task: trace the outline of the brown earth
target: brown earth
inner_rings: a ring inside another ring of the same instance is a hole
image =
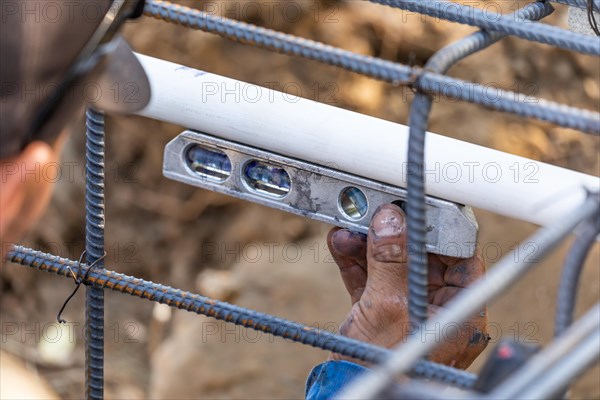
[[[323,243],[327,226],[167,180],[161,174],[163,146],[182,128],[137,117],[114,117],[107,123],[107,265],[122,272],[185,289],[202,292],[277,315],[333,330],[342,321],[349,304],[334,265],[329,262]],[[169,313],[144,301],[107,292],[106,398],[302,398],[303,384],[311,366],[326,358],[325,352],[246,331],[182,312]],[[405,124],[412,96],[411,91],[313,62],[264,51],[147,18],[127,26],[126,34],[136,51],[256,84],[278,82],[281,87],[299,87],[301,96]],[[227,2],[184,2],[195,8],[203,6],[231,17],[403,63],[423,64],[437,49],[472,32],[472,28],[401,13],[390,9],[356,1],[305,3]],[[29,368],[44,376],[63,398],[79,398],[83,392],[82,293],[70,303],[64,317],[76,327],[75,348],[39,345],[48,337],[57,311],[73,286],[70,281],[8,265],[2,269],[2,349],[25,359]],[[460,63],[449,74],[460,78],[497,86],[597,111],[600,104],[600,65],[597,59],[515,39],[507,39]],[[453,137],[599,176],[599,140],[580,133],[454,101],[441,101],[434,104],[430,130]],[[501,336],[546,344],[552,336],[555,292],[567,245],[562,246],[490,307],[490,318],[497,330],[494,341]],[[50,207],[27,244],[76,259],[84,246],[83,132],[81,123],[75,125],[64,155],[63,170],[74,164],[74,176],[63,174]],[[480,228],[480,242],[485,244],[490,265],[536,229],[532,225],[476,210]],[[586,265],[579,294],[578,314],[600,298],[599,246],[595,247]],[[600,372],[597,366],[577,382],[573,398],[600,398]],[[547,20],[565,26],[565,8],[557,5],[557,12]],[[483,2],[481,6],[497,5],[509,13],[516,2]],[[264,245],[275,242],[275,256],[270,259]],[[471,369],[478,370],[484,357],[480,357]],[[257,245],[264,250],[258,258],[254,252]],[[301,248],[298,260],[290,253]]]

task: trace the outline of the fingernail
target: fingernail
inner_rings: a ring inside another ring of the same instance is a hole
[[[374,234],[379,237],[386,237],[399,236],[404,230],[405,223],[403,215],[394,209],[388,208],[383,208],[374,215],[371,228]]]
[[[366,243],[366,235],[357,232],[353,232],[346,229],[341,229],[335,232],[334,232],[331,238],[331,243],[335,251],[340,254],[345,255],[351,255],[356,251],[357,245],[363,244],[360,242]]]

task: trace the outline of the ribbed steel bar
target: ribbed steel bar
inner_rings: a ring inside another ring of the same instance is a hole
[[[562,336],[572,323],[573,319],[577,296],[577,290],[583,266],[591,248],[596,241],[596,237],[600,232],[600,212],[582,225],[571,248],[566,256],[557,292],[557,296],[555,318],[555,329],[554,336],[558,337]],[[563,388],[563,392],[557,398],[568,399],[568,385]]]
[[[368,56],[360,55],[328,45],[218,16],[209,15],[201,11],[159,0],[148,0],[144,11],[146,15],[207,32],[213,33],[232,40],[265,48],[287,54],[299,56],[342,68],[378,79],[393,83],[410,85],[427,92],[440,94],[451,99],[458,99],[482,105],[489,108],[554,123],[558,125],[598,135],[600,131],[600,113],[576,108],[499,89],[490,96],[490,88],[482,85],[471,83],[424,70]]]
[[[508,36],[506,33],[490,30],[480,30],[446,46],[439,50],[429,58],[425,66],[426,70],[441,74],[445,74],[451,67],[468,56],[486,48]],[[538,1],[527,5],[508,16],[524,23],[530,21],[537,21],[553,13],[554,9],[548,2],[542,2]]]
[[[531,23],[524,23],[511,17],[466,5],[462,5],[451,1],[433,0],[368,0],[374,3],[380,4],[450,21],[479,27],[483,29],[500,32],[528,40],[551,45],[564,49],[596,56],[600,55],[600,38],[588,36],[545,24]]]
[[[547,368],[541,377],[533,381],[530,385],[517,395],[519,398],[528,399],[557,399],[566,386],[580,376],[597,364],[600,356],[600,329],[597,330],[582,340],[580,344],[574,349],[569,352],[556,364],[551,368]]]
[[[533,356],[530,361],[517,371],[484,398],[489,399],[532,398],[524,395],[524,391],[528,391],[539,384],[543,377],[548,375],[554,367],[558,367],[559,375],[565,373],[572,366],[562,360],[564,356],[568,358],[569,353],[575,352],[578,347],[591,337],[595,340],[596,353],[590,350],[589,343],[585,347],[593,358],[597,357],[599,348],[598,343],[598,332],[600,332],[600,303],[598,303],[589,310],[562,335],[541,352]],[[577,375],[577,371],[573,371],[574,375],[569,376],[566,381],[562,381],[557,390],[562,389],[565,382]]]
[[[425,142],[425,132],[429,115],[432,105],[432,100],[429,94],[418,91],[412,102],[409,120],[409,136],[407,160],[409,167],[407,171],[407,198],[406,205],[408,250],[410,249],[408,259],[408,287],[409,291],[408,295],[410,323],[415,328],[428,319],[428,259],[427,250],[423,244],[426,243],[427,230],[426,217],[426,201],[424,177]]]
[[[426,242],[427,231],[426,222],[426,205],[424,169],[425,149],[425,140],[433,99],[428,93],[418,90],[411,105],[409,121],[409,142],[407,158],[409,167],[407,171],[407,230],[408,248],[410,249],[409,260],[409,312],[411,324],[416,327],[426,320],[428,316],[428,265],[426,249],[422,244]],[[447,72],[452,65],[468,56],[493,44],[507,35],[500,32],[479,31],[447,46],[435,53],[427,62],[425,66],[426,70],[442,74]],[[536,2],[527,5],[513,14],[513,19],[524,21],[538,20],[552,13],[554,9],[549,3]]]
[[[576,226],[596,213],[600,205],[600,198],[598,194],[592,194],[579,208],[575,209],[569,219],[559,221],[552,225],[542,228],[499,261],[487,274],[457,296],[446,306],[444,311],[433,317],[423,324],[423,328],[395,348],[392,355],[387,358],[383,364],[375,366],[369,373],[359,377],[342,391],[337,398],[355,398],[366,399],[376,397],[388,385],[393,381],[394,377],[405,372],[416,362],[439,345],[439,341],[432,339],[430,335],[421,335],[429,329],[438,329],[462,323],[481,308],[485,304],[495,298],[520,277],[537,265],[539,260],[556,247]],[[532,244],[536,246],[535,259],[519,256]]]
[[[105,269],[93,268],[84,284],[101,289],[109,289],[199,314],[204,315],[290,340],[337,353],[360,360],[372,363],[382,362],[390,355],[391,350],[370,344],[280,318],[163,285],[158,284]],[[72,275],[69,268],[83,277],[87,272],[88,268],[87,264],[81,265],[81,271],[75,261],[16,245],[7,256],[10,261],[38,270],[52,273],[71,279]],[[419,377],[436,380],[463,388],[471,388],[476,378],[473,374],[431,362],[422,361],[415,364],[411,374]]]
[[[424,70],[414,87],[430,93],[440,93],[449,98],[459,99],[484,106],[488,108],[526,117],[533,118],[553,123],[560,126],[568,127],[596,135],[600,135],[600,119],[598,113],[574,108],[542,99],[533,98],[522,94],[503,90],[492,90],[492,96],[481,85],[468,83],[451,77],[430,72]],[[575,111],[580,115],[576,116],[571,111]]]
[[[557,295],[557,305],[555,321],[555,336],[558,337],[562,335],[572,323],[576,301],[577,289],[580,276],[587,256],[597,237],[600,232],[600,214],[593,216],[591,220],[584,224],[575,241],[565,259]]]
[[[554,3],[558,3],[574,7],[582,8],[583,9],[587,9],[588,7],[588,0],[549,0]],[[596,11],[600,11],[600,0],[593,0],[593,9]]]
[[[95,263],[95,268],[102,269],[104,252],[104,228],[105,224],[104,207],[104,117],[102,113],[89,108],[86,113],[86,194],[85,198],[86,206],[86,261],[88,265]],[[86,287],[86,350],[85,354],[86,388],[85,398],[90,399],[103,399],[104,389],[104,293],[102,288],[94,287]]]

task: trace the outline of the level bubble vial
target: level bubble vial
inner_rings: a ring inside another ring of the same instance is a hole
[[[210,148],[195,144],[186,149],[185,157],[191,169],[198,174],[218,182],[223,182],[231,175],[232,169],[232,165],[228,156],[222,151],[214,148]]]
[[[291,190],[291,178],[285,169],[281,167],[268,164],[264,162],[256,160],[252,160],[247,163],[243,170],[244,174],[243,177],[247,185],[253,190],[259,193],[274,197],[281,198],[285,197]]]
[[[364,217],[368,211],[368,203],[367,198],[363,191],[355,187],[347,187],[341,191],[339,198],[339,205],[345,216],[353,220],[358,220]]]

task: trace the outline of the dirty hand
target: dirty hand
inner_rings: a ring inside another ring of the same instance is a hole
[[[408,276],[406,227],[404,213],[399,207],[389,204],[380,208],[373,217],[368,236],[351,232],[345,229],[335,228],[330,231],[327,240],[330,251],[340,270],[342,279],[350,295],[352,306],[351,312],[339,330],[342,335],[388,348],[395,346],[410,333],[408,309]],[[435,332],[428,332],[429,337],[434,334],[441,344],[429,355],[429,360],[460,368],[467,368],[484,349],[488,343],[486,309],[484,308],[465,323],[451,327],[437,327]],[[463,289],[483,275],[485,271],[484,261],[480,255],[466,259],[428,254],[429,272],[429,314],[435,313]],[[345,359],[340,354],[331,354],[331,360]]]

